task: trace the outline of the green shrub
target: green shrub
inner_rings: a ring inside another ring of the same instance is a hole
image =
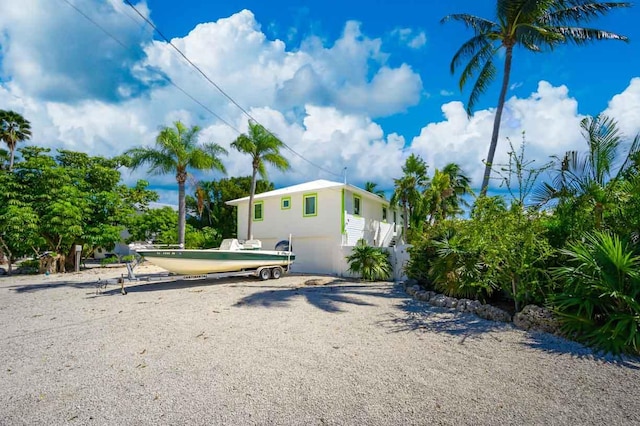
[[[125,263],[129,263],[134,261],[135,260],[135,256],[133,255],[126,255],[121,257],[121,262]]]
[[[389,258],[389,254],[385,251],[379,248],[369,246],[364,239],[360,239],[354,247],[351,255],[346,257],[349,264],[349,272],[360,275],[362,279],[367,281],[386,280],[390,278],[392,274],[392,267]]]
[[[617,236],[606,232],[597,232],[592,234],[586,234],[583,241],[570,244],[568,249],[561,251],[568,259],[569,265],[555,269],[553,274],[562,283],[562,291],[551,298],[552,304],[561,321],[562,329],[568,336],[604,351],[616,354],[627,353],[640,354],[640,302],[640,256],[635,255],[629,245]]]
[[[111,257],[106,257],[100,260],[100,265],[104,267],[105,266],[112,264],[120,263],[119,262],[119,260],[117,256],[109,256]]]

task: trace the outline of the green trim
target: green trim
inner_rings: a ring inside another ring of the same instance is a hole
[[[144,257],[149,259],[156,258],[176,258],[206,260],[234,260],[238,261],[245,260],[263,260],[268,261],[282,259],[287,259],[288,255],[265,253],[259,249],[255,251],[251,250],[226,251],[212,250],[197,250],[161,249],[159,250],[138,250],[137,253]],[[290,255],[291,260],[295,260],[295,254]]]
[[[341,233],[344,235],[346,231],[345,226],[345,190],[346,189],[342,188],[342,197],[341,222]]]
[[[291,209],[291,197],[289,196],[287,197],[282,197],[281,200],[281,210],[287,210]],[[287,200],[288,202],[288,206],[285,207],[284,204]]]
[[[303,194],[303,202],[302,209],[303,217],[313,217],[318,215],[318,198],[317,193],[306,193],[308,194]],[[306,211],[306,202],[307,198],[311,198],[312,196],[315,200],[314,206],[316,211],[311,214],[307,214]]]
[[[256,222],[263,221],[264,219],[264,201],[256,201],[254,202],[253,211],[253,221]],[[256,208],[257,206],[261,206],[260,210],[261,214],[261,217],[259,218],[256,217]]]
[[[360,217],[362,212],[362,200],[361,196],[353,194],[353,212],[354,216]],[[358,200],[358,210],[356,213],[356,200]]]

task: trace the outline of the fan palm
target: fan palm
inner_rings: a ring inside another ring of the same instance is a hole
[[[382,249],[375,247],[369,246],[365,239],[360,239],[354,247],[351,255],[346,258],[349,264],[349,272],[360,275],[362,279],[366,281],[385,280],[390,278],[392,274],[392,267],[389,258],[389,254]]]
[[[609,39],[627,41],[627,38],[619,34],[580,26],[617,8],[631,7],[629,2],[604,2],[584,0],[497,0],[496,17],[495,21],[467,14],[452,14],[443,18],[442,23],[452,20],[461,22],[474,31],[474,36],[465,42],[453,56],[450,66],[452,75],[466,61],[460,77],[459,84],[461,91],[472,76],[478,76],[471,90],[466,108],[469,116],[480,97],[498,74],[493,60],[504,51],[504,64],[502,84],[497,106],[481,191],[481,195],[486,195],[493,161],[498,139],[501,119],[509,83],[514,47],[519,46],[534,52],[550,51],[558,45],[570,43],[581,45],[592,41]]]
[[[285,171],[290,169],[290,165],[287,159],[280,154],[280,149],[285,146],[284,143],[258,123],[249,121],[249,130],[248,134],[242,134],[230,145],[241,153],[247,154],[251,157],[252,163],[252,176],[249,200],[247,238],[252,240],[252,216],[253,200],[255,195],[257,175],[259,174],[263,179],[267,179],[266,164],[270,164],[280,170]]]
[[[10,154],[9,167],[10,172],[13,168],[15,153],[17,143],[30,139],[31,135],[32,136],[30,122],[19,114],[13,111],[0,110],[0,139],[4,141],[9,149]]]
[[[227,151],[219,145],[211,142],[198,146],[197,139],[200,128],[196,126],[188,128],[179,121],[174,123],[175,128],[169,127],[162,128],[156,139],[156,148],[144,147],[132,148],[125,153],[131,157],[130,167],[134,170],[144,164],[149,164],[149,173],[154,175],[176,173],[176,180],[178,184],[178,204],[179,208],[178,233],[178,243],[184,247],[185,237],[186,207],[185,198],[185,186],[188,176],[188,169],[225,171],[224,165],[220,159],[220,155],[226,155]]]

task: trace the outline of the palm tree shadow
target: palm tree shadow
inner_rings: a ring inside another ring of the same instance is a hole
[[[406,298],[406,294],[401,293],[395,286],[391,290],[388,283],[377,283],[345,284],[345,281],[336,279],[320,286],[272,287],[268,290],[257,292],[241,298],[234,306],[239,307],[245,306],[250,307],[285,308],[297,298],[302,297],[310,304],[326,312],[333,313],[345,312],[344,305],[371,306],[376,306],[370,299],[375,297],[390,298]]]
[[[413,332],[420,331],[425,332],[444,333],[456,337],[461,337],[463,342],[466,338],[486,333],[503,330],[509,327],[507,324],[485,320],[471,314],[458,312],[450,309],[431,306],[426,303],[410,299],[401,302],[398,307],[402,314],[391,313],[389,319],[378,321],[378,325],[388,328],[390,332],[396,333],[403,332]]]
[[[601,352],[577,342],[558,336],[552,334],[541,332],[529,331],[527,334],[527,340],[521,344],[526,347],[540,350],[550,354],[559,356],[569,354],[574,358],[595,360],[603,363],[612,364],[635,370],[640,370],[640,357],[626,356],[628,355],[618,356]]]

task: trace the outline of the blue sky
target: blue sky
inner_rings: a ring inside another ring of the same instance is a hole
[[[494,5],[491,1],[454,0],[447,2],[391,1],[306,1],[304,6],[292,1],[188,2],[149,0],[135,5],[233,98],[307,160],[291,155],[293,170],[286,175],[271,171],[270,178],[279,186],[320,178],[337,180],[346,166],[349,182],[360,186],[368,179],[389,190],[405,158],[413,152],[426,159],[432,170],[449,162],[458,162],[479,187],[497,96],[498,80],[483,97],[469,120],[462,109],[468,94],[458,91],[458,76],[449,74],[449,59],[471,33],[458,23],[439,24],[446,14],[464,12],[493,19]],[[0,0],[0,109],[14,109],[33,122],[33,143],[49,147],[81,150],[101,155],[115,155],[134,145],[151,145],[159,128],[178,120],[203,127],[202,138],[228,146],[238,134],[167,82],[167,77],[242,132],[246,129],[246,118],[172,51],[122,0]],[[549,156],[585,146],[577,126],[582,117],[603,112],[614,116],[629,136],[640,132],[640,8],[615,11],[591,25],[629,36],[631,43],[607,41],[581,47],[567,46],[542,55],[516,51],[497,161],[506,161],[507,137],[517,141],[522,131],[526,131],[529,157],[544,163]],[[225,160],[230,175],[248,175],[248,160],[233,152]],[[173,176],[147,178],[162,191],[163,201],[173,202]],[[129,183],[146,175],[139,172],[125,177]],[[221,176],[202,174],[199,179],[215,179]]]

